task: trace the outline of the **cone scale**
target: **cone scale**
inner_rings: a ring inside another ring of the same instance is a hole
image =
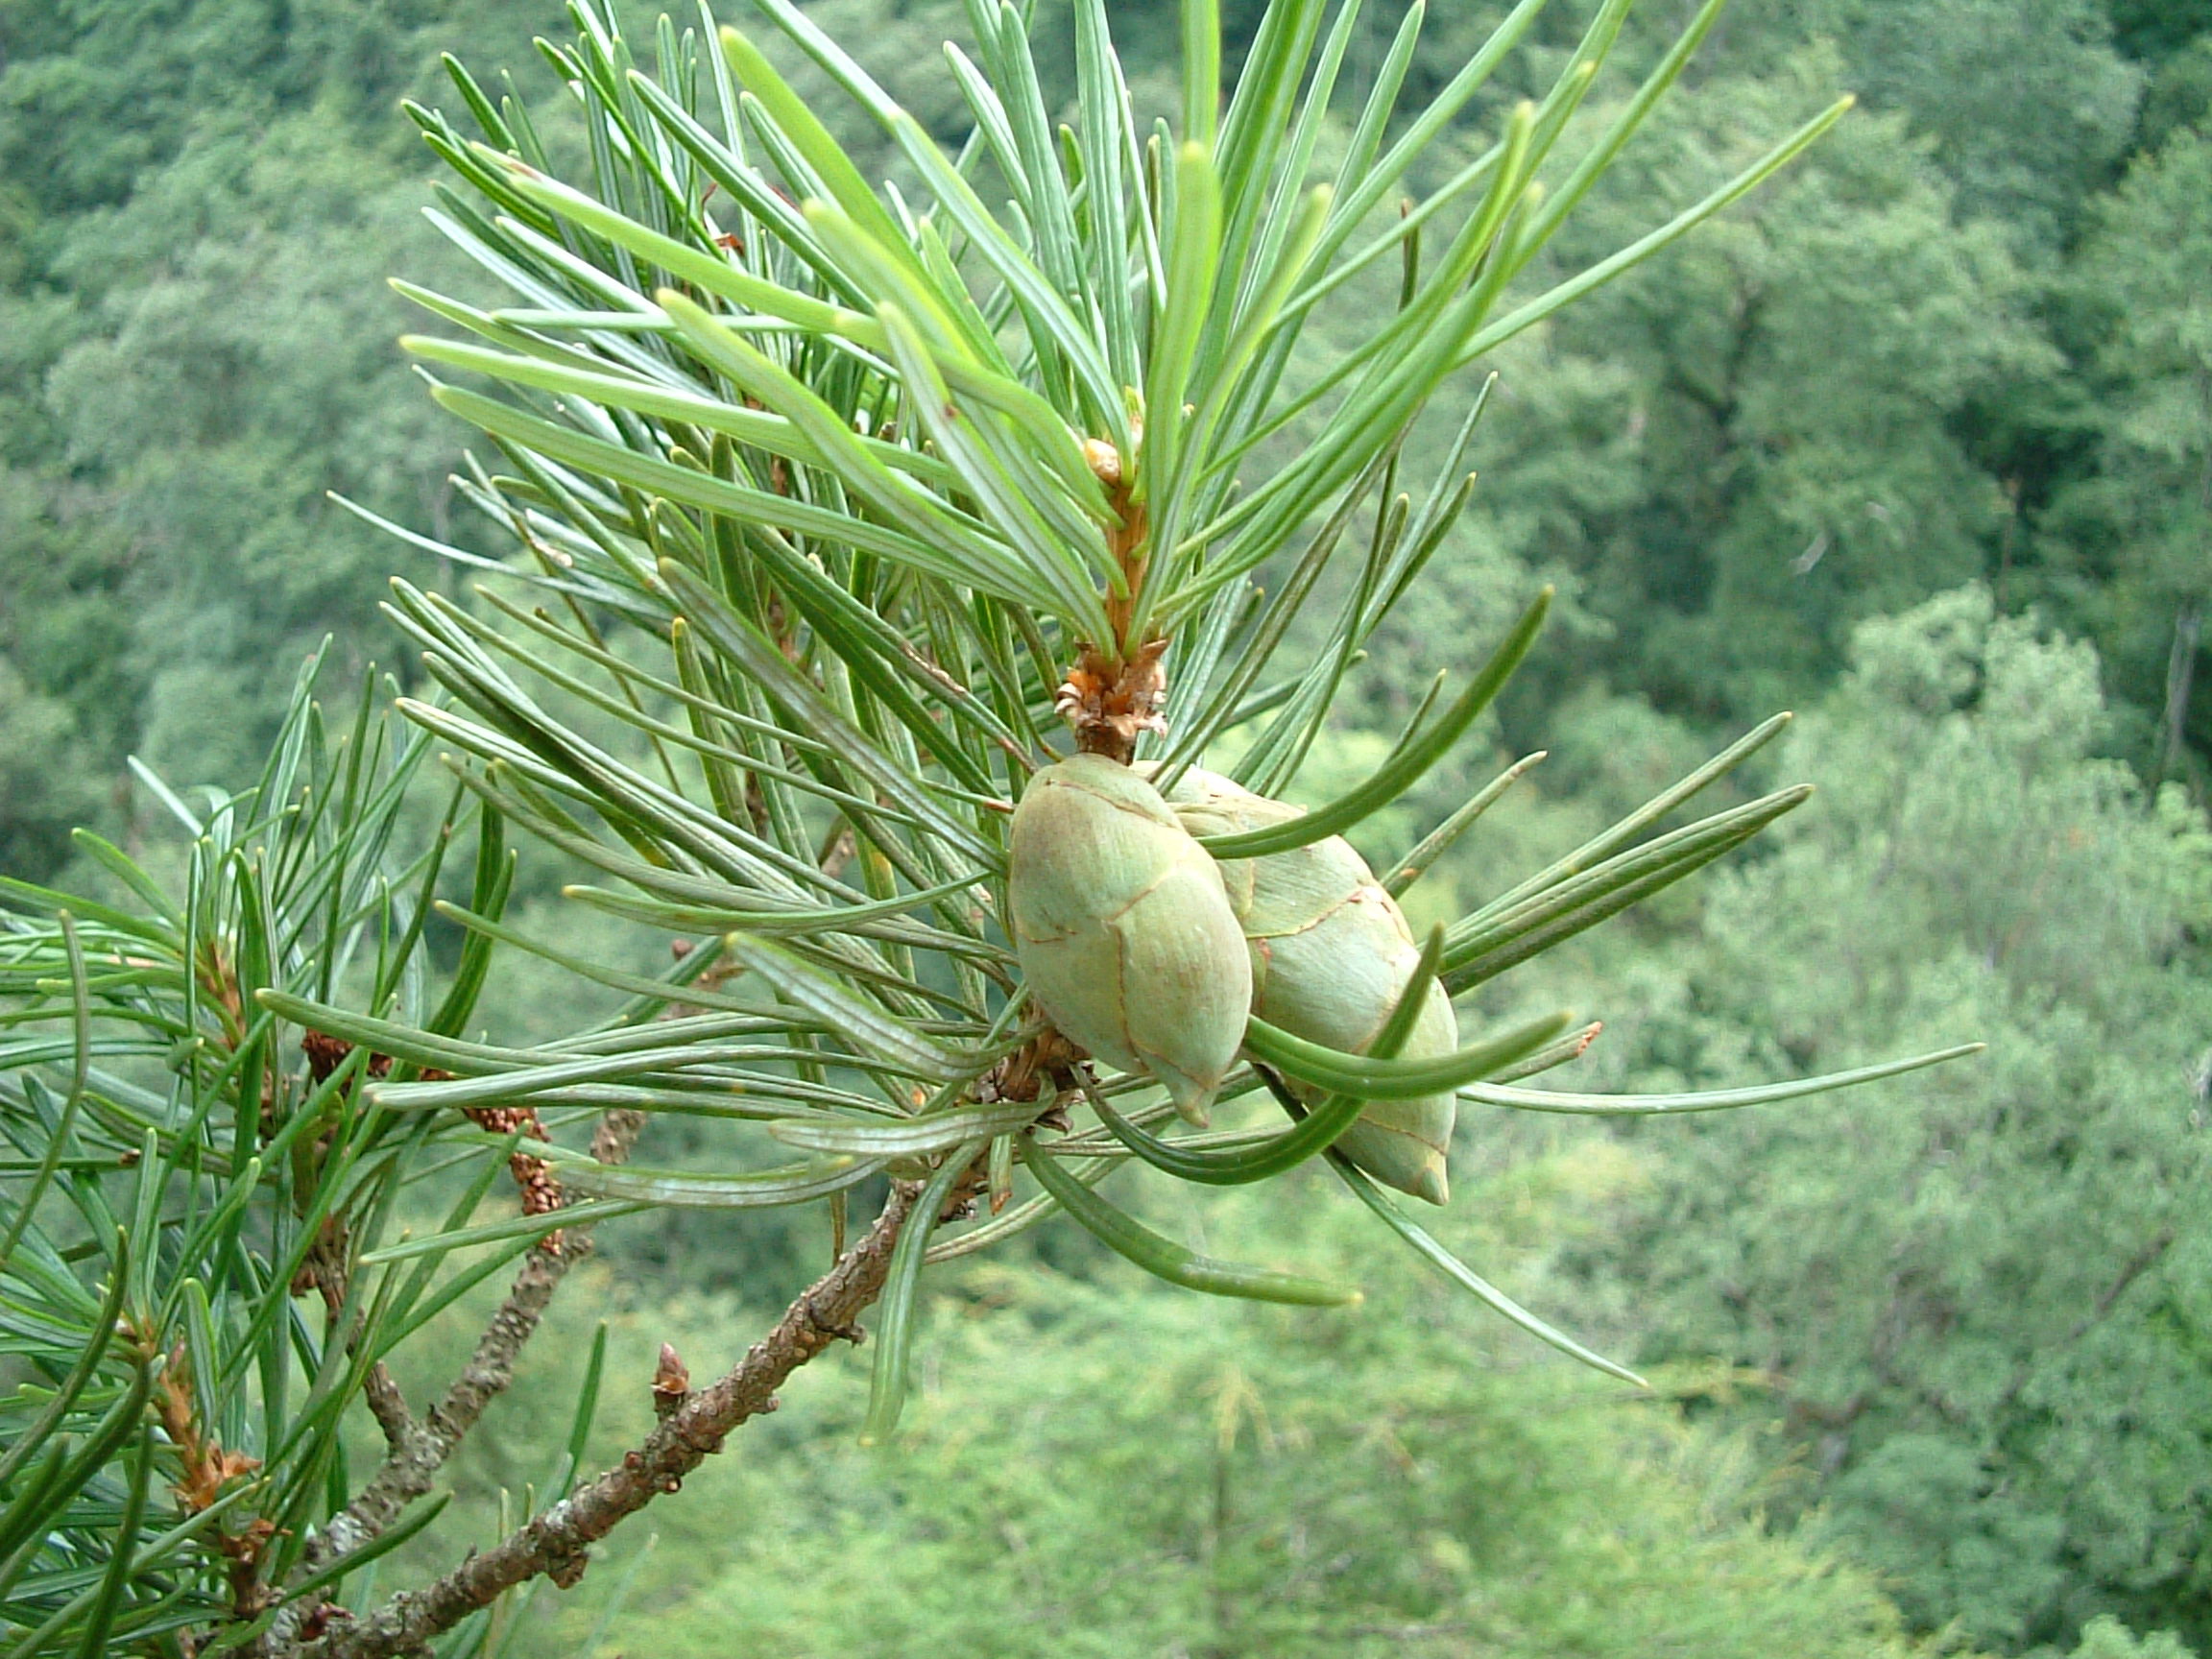
[[[1217,866],[1148,782],[1128,768],[1099,755],[1081,753],[1040,771],[1030,780],[1014,816],[1010,844],[1009,902],[1016,953],[1035,1002],[1062,1034],[1102,1061],[1161,1082],[1185,1118],[1200,1124],[1237,1057],[1252,998],[1251,961]]]
[[[1304,847],[1257,858],[1222,860],[1218,867],[1251,958],[1253,1014],[1293,1034],[1350,1053],[1363,1053],[1380,1033],[1414,971],[1420,954],[1401,909],[1348,842],[1334,835]],[[1448,1199],[1447,1159],[1457,1106],[1450,1091],[1415,1099],[1370,1102],[1336,1146],[1362,1170],[1397,1190],[1440,1205]],[[1298,817],[1299,809],[1245,790],[1227,778],[1191,767],[1173,781],[1166,801],[1194,837],[1255,830]],[[1434,982],[1401,1056],[1414,1060],[1448,1055],[1457,1046],[1456,1024],[1449,995]],[[1301,1097],[1317,1098],[1316,1091],[1294,1083]]]

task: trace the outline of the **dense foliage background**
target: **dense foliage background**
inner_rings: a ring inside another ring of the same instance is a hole
[[[1587,215],[1591,248],[1701,192],[1839,83],[1863,92],[1863,110],[1723,223],[1512,349],[1478,454],[1485,481],[1417,616],[1363,671],[1311,787],[1373,751],[1425,679],[1541,575],[1560,582],[1568,613],[1441,798],[1534,746],[1552,756],[1442,877],[1474,901],[1777,706],[1802,718],[1767,772],[1822,785],[1761,854],[1565,951],[1552,990],[1611,1024],[1585,1065],[1611,1086],[1722,1086],[1983,1036],[1984,1061],[1791,1114],[1606,1129],[1471,1117],[1459,1151],[1470,1175],[1445,1226],[1525,1297],[1656,1371],[1666,1401],[1629,1406],[1415,1284],[1385,1283],[1358,1315],[1194,1308],[1050,1234],[1019,1275],[998,1262],[942,1275],[926,1405],[887,1454],[854,1448],[854,1379],[830,1366],[662,1524],[657,1551],[627,1539],[578,1592],[533,1607],[544,1651],[817,1650],[824,1600],[852,1609],[837,1652],[906,1650],[918,1633],[1034,1653],[1870,1652],[1928,1636],[1997,1652],[2176,1653],[2156,1629],[2212,1648],[2212,1238],[2208,1211],[2212,698],[2195,687],[2212,562],[2212,0],[1738,0],[1679,97]],[[403,373],[391,272],[468,288],[419,214],[430,170],[395,104],[439,97],[438,50],[533,78],[522,43],[565,21],[539,0],[64,0],[0,8],[0,869],[42,878],[62,869],[74,823],[139,846],[162,833],[122,762],[133,753],[179,780],[248,773],[301,655],[326,631],[356,664],[397,647],[371,616],[385,575],[463,584],[328,502],[325,491],[465,544],[445,480],[462,439]],[[719,1359],[828,1249],[802,1225],[697,1220],[606,1230],[615,1375],[647,1375],[660,1340]],[[950,0],[822,0],[815,12],[925,116],[948,123],[933,50],[966,24]],[[469,1498],[419,1548],[429,1560],[492,1528],[498,1492],[537,1479],[532,1401],[560,1398],[557,1352],[501,1407],[461,1468]],[[1336,1200],[1308,1182],[1309,1213],[1207,1209],[1207,1220],[1341,1252]],[[1500,7],[1435,7],[1415,76],[1442,80]],[[1134,69],[1171,51],[1172,8],[1133,0],[1115,18]],[[519,974],[494,993],[512,1024],[547,1017]],[[1539,32],[1563,51],[1583,9],[1562,0]],[[1365,830],[1391,856],[1419,827],[1408,817]],[[1646,0],[1654,41],[1684,9]],[[541,907],[559,873],[524,866]]]

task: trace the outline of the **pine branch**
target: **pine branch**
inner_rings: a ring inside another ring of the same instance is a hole
[[[298,1573],[303,1577],[379,1537],[407,1508],[428,1493],[435,1479],[490,1405],[512,1382],[515,1364],[534,1334],[563,1279],[590,1253],[592,1242],[588,1230],[569,1229],[557,1247],[529,1251],[511,1289],[484,1330],[467,1365],[423,1420],[415,1419],[380,1361],[373,1368],[363,1392],[391,1447],[386,1460],[358,1494],[307,1546]],[[642,1112],[616,1109],[602,1116],[590,1147],[596,1161],[610,1166],[624,1163],[646,1118]],[[310,1599],[284,1609],[257,1647],[270,1656],[288,1650],[318,1604]]]
[[[777,1324],[733,1369],[708,1387],[693,1392],[613,1469],[423,1590],[402,1592],[371,1616],[291,1650],[301,1659],[376,1659],[421,1650],[428,1641],[512,1588],[542,1574],[565,1588],[581,1579],[590,1546],[662,1493],[671,1493],[748,1418],[778,1408],[776,1390],[797,1370],[840,1339],[858,1340],[855,1319],[881,1294],[894,1248],[923,1186],[895,1181],[884,1208],[869,1230],[823,1277],[792,1302]],[[951,1189],[947,1213],[962,1208],[984,1179],[980,1162]]]
[[[364,1402],[383,1431],[390,1457],[397,1457],[421,1431],[397,1384],[382,1360],[373,1364],[363,1383]]]

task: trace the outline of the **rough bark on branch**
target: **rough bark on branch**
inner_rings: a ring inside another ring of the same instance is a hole
[[[527,1253],[511,1289],[483,1332],[466,1367],[423,1420],[414,1418],[381,1361],[373,1367],[365,1386],[367,1401],[386,1437],[390,1453],[367,1484],[305,1547],[300,1571],[304,1575],[372,1542],[430,1490],[434,1479],[490,1404],[512,1381],[516,1361],[537,1329],[562,1280],[591,1252],[589,1231],[572,1228],[555,1248],[536,1247]],[[623,1164],[645,1120],[643,1113],[617,1109],[602,1116],[590,1146],[595,1161],[610,1165]],[[255,1648],[265,1656],[290,1651],[319,1604],[311,1598],[285,1608]]]
[[[301,1659],[379,1659],[424,1650],[429,1640],[517,1585],[541,1574],[565,1587],[581,1577],[590,1546],[662,1493],[670,1493],[747,1418],[777,1408],[776,1390],[792,1373],[840,1339],[854,1336],[856,1317],[882,1292],[896,1241],[921,1191],[920,1183],[897,1182],[873,1226],[825,1275],[792,1303],[774,1328],[718,1381],[692,1393],[614,1467],[424,1589],[398,1594],[376,1612],[296,1649]],[[950,1194],[949,1213],[968,1203],[980,1177],[979,1165]]]

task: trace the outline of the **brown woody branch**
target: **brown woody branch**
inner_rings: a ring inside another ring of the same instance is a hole
[[[429,1490],[436,1477],[492,1401],[511,1383],[518,1355],[534,1334],[562,1280],[591,1252],[589,1232],[571,1228],[552,1248],[535,1247],[526,1256],[510,1291],[483,1332],[467,1365],[423,1420],[415,1419],[381,1362],[373,1367],[363,1393],[391,1448],[386,1459],[350,1503],[312,1539],[302,1554],[300,1572],[302,1576],[373,1541]],[[590,1148],[595,1161],[611,1165],[624,1163],[646,1117],[637,1111],[612,1110],[601,1118]],[[264,1655],[286,1651],[318,1610],[317,1603],[305,1602],[285,1609],[258,1646]]]
[[[390,1456],[399,1455],[421,1431],[397,1382],[382,1360],[373,1361],[363,1384],[364,1401],[382,1431]]]
[[[298,1649],[301,1659],[377,1659],[422,1650],[429,1640],[515,1586],[541,1575],[566,1588],[582,1577],[590,1546],[661,1494],[679,1490],[682,1479],[721,1447],[727,1435],[749,1418],[777,1408],[776,1391],[791,1374],[841,1338],[856,1338],[855,1319],[881,1294],[894,1247],[921,1190],[919,1183],[894,1182],[885,1207],[864,1237],[788,1308],[778,1323],[732,1370],[707,1387],[691,1392],[619,1464],[424,1589],[400,1593],[376,1612]],[[967,1205],[980,1178],[980,1163],[951,1190],[947,1213]]]

